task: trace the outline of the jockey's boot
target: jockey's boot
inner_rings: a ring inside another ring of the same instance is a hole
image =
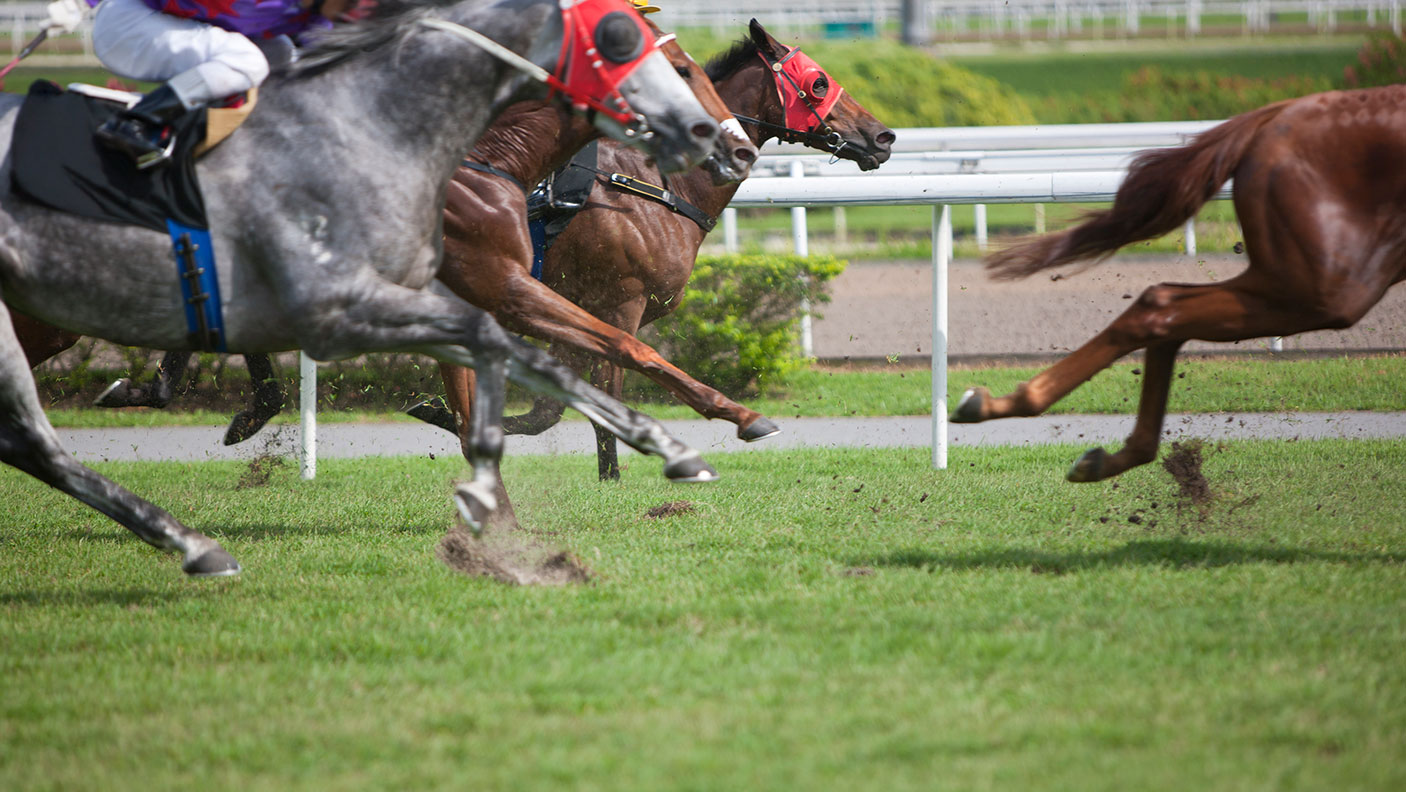
[[[162,164],[169,159],[175,141],[169,124],[189,111],[169,84],[163,84],[146,95],[130,108],[120,111],[96,130],[95,138],[102,145],[126,153],[135,161],[139,170]]]

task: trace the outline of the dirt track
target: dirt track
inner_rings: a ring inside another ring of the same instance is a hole
[[[956,359],[1015,355],[1060,356],[1082,344],[1113,320],[1147,287],[1162,282],[1200,283],[1231,278],[1245,266],[1243,256],[1122,256],[1093,269],[1054,281],[1042,274],[1018,282],[989,281],[977,260],[957,260],[949,271],[949,355]],[[929,263],[916,261],[855,261],[832,285],[833,302],[822,307],[813,332],[815,356],[824,359],[923,358],[931,354],[932,271]],[[1406,350],[1406,288],[1396,288],[1354,328],[1338,331],[1318,331],[1284,339],[1286,351]],[[1267,349],[1267,338],[1232,344],[1188,343],[1187,351],[1254,351]]]

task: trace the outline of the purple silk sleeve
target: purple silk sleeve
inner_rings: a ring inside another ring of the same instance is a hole
[[[296,36],[313,28],[324,28],[332,26],[329,21],[301,6],[299,0],[142,0],[151,8],[173,16],[198,20],[253,38],[267,38],[282,35]]]

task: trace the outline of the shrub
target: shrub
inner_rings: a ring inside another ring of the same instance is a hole
[[[1356,66],[1344,67],[1343,87],[1352,89],[1387,85],[1406,82],[1406,40],[1389,32],[1378,32],[1368,37],[1358,53]]]
[[[1203,72],[1179,73],[1168,72],[1156,67],[1145,67],[1125,77],[1122,90],[1117,95],[1091,94],[1074,101],[1062,96],[1046,100],[1059,103],[1059,107],[1046,108],[1050,117],[1058,116],[1062,123],[1113,123],[1150,121],[1213,120],[1227,118],[1272,102],[1332,89],[1327,78],[1297,76],[1275,79],[1252,78]]]
[[[700,256],[680,307],[645,330],[641,335],[675,365],[734,399],[806,364],[799,350],[799,322],[801,301],[808,299],[813,309],[829,299],[826,284],[844,270],[845,262],[826,256],[799,257],[787,255]]]

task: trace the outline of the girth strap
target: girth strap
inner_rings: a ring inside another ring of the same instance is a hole
[[[669,190],[620,173],[610,173],[607,178],[610,184],[623,190],[637,194],[662,204],[672,211],[693,221],[706,232],[711,232],[717,223],[717,219],[707,214],[696,206],[679,197]]]
[[[461,166],[468,169],[501,177],[510,181],[526,194],[531,191],[517,178],[512,174],[488,164],[482,163],[472,160],[466,158],[461,162]]]

